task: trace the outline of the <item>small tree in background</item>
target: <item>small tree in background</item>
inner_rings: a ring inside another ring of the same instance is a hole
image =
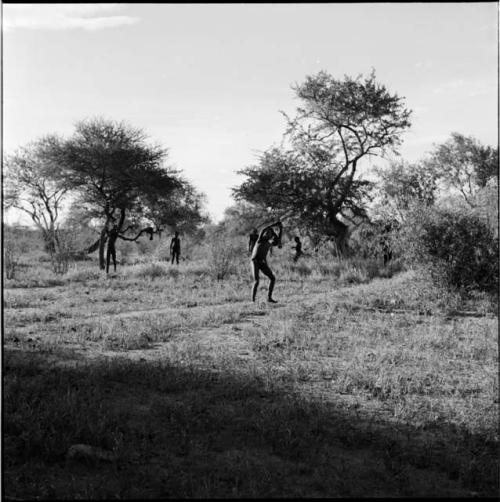
[[[442,188],[440,205],[452,210],[460,207],[485,220],[497,237],[498,235],[498,149],[482,144],[472,136],[467,136],[454,132],[449,140],[442,144],[436,146],[426,162],[437,174]]]
[[[406,214],[413,207],[419,205],[430,207],[436,202],[439,176],[434,167],[424,162],[409,163],[402,160],[391,161],[387,167],[374,169],[378,177],[377,188],[377,201],[372,211],[383,220],[396,219],[402,222],[406,219]]]
[[[55,136],[46,136],[23,147],[13,154],[6,156],[4,176],[4,205],[5,209],[15,208],[29,215],[36,227],[41,231],[45,244],[45,248],[52,255],[59,252],[59,237],[60,215],[62,207],[68,196],[69,188],[60,180],[54,180],[54,174],[59,168],[50,155],[53,150],[60,147],[62,140]]]
[[[454,190],[461,195],[466,203],[472,208],[478,207],[476,197],[481,188],[485,188],[491,179],[498,179],[498,148],[483,145],[476,139],[471,136],[468,137],[454,131],[449,140],[442,144],[436,146],[427,162],[435,171],[446,188]]]

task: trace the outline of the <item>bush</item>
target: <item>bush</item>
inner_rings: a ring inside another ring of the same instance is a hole
[[[432,275],[437,283],[452,288],[469,291],[474,290],[498,293],[498,278],[499,270],[498,261],[499,243],[485,220],[469,212],[446,209],[424,210],[420,209],[413,212],[402,235],[409,258],[414,262],[422,264],[428,264]]]
[[[209,263],[209,268],[211,276],[218,280],[222,280],[228,276],[236,273],[238,268],[237,266],[238,258],[244,254],[242,247],[240,242],[233,239],[221,232],[217,232],[210,238],[208,247]]]

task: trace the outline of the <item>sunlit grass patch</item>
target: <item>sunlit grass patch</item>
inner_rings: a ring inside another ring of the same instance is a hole
[[[120,350],[118,351],[141,349],[149,349],[154,343],[168,341],[181,329],[182,319],[178,316],[174,317],[157,315],[144,315],[138,318],[100,318],[82,323],[69,322],[61,327],[60,334],[64,339],[84,345],[91,343],[99,346],[101,350]]]
[[[88,265],[84,267],[75,267],[69,270],[64,276],[68,281],[73,282],[81,282],[94,281],[98,280],[104,276],[104,272],[100,270],[97,266],[93,265],[93,266]]]
[[[179,270],[172,268],[168,268],[164,265],[157,262],[149,263],[131,266],[126,270],[134,277],[145,279],[144,278],[155,280],[154,279],[166,277],[177,278],[179,274]]]
[[[391,279],[389,284],[385,278],[375,278],[368,283],[358,284],[353,284],[353,287],[343,289],[342,294],[344,301],[357,306],[369,307],[386,309],[391,308],[405,309],[411,311],[431,314],[444,313],[451,309],[461,309],[461,300],[458,294],[451,292],[447,292],[433,285],[426,276],[418,271],[411,270],[397,275]]]

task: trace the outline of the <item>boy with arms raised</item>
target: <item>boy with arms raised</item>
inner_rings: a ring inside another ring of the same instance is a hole
[[[259,283],[259,271],[262,271],[270,280],[268,292],[268,302],[273,303],[278,303],[272,297],[272,295],[275,283],[275,277],[267,263],[267,254],[272,246],[277,246],[281,249],[282,223],[279,221],[262,229],[253,248],[251,258],[251,263],[254,282],[252,289],[252,301],[255,301],[256,294]],[[273,229],[276,226],[279,230],[278,236]]]

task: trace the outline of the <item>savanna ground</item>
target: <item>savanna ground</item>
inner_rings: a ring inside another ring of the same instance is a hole
[[[232,272],[219,282],[203,255],[174,266],[162,261],[120,265],[117,273],[106,276],[93,261],[75,264],[64,276],[53,275],[48,263],[25,257],[13,279],[4,280],[3,401],[3,485],[6,498],[70,499],[200,497],[292,497],[497,496],[499,487],[497,302],[479,294],[467,300],[434,287],[420,270],[402,270],[397,263],[385,268],[376,261],[347,260],[340,262],[327,256],[307,256],[294,265],[285,249],[275,252],[269,261],[277,276],[276,306],[265,303],[267,279],[262,279],[257,303],[249,302],[251,281],[248,257],[243,253]],[[69,447],[83,443],[113,452],[112,461],[68,458]]]

